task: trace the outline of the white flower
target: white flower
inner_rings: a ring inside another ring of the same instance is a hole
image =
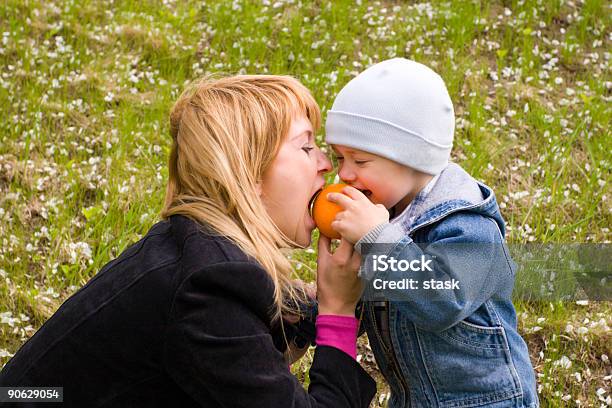
[[[539,326],[535,326],[530,329],[530,331],[533,333],[537,332],[543,329]]]
[[[90,246],[84,242],[79,242],[75,243],[69,243],[68,248],[69,249],[70,261],[74,265],[79,259],[83,259],[87,260],[91,259],[92,253]]]
[[[7,312],[0,313],[0,324],[6,324],[10,326],[10,327],[14,327],[15,323],[19,323],[20,319],[12,316],[12,312],[9,311]]]
[[[560,359],[553,362],[553,366],[557,366],[565,369],[569,369],[571,367],[572,363],[568,357],[564,355]]]
[[[127,193],[129,191],[129,187],[125,181],[119,188],[118,192],[121,194]]]
[[[587,333],[588,333],[588,328],[587,328],[583,326],[584,327],[580,327],[575,331],[579,334],[582,334],[583,335]]]

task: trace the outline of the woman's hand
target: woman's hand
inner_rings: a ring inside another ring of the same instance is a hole
[[[298,347],[292,339],[289,343],[287,348],[284,353],[284,357],[287,364],[291,365],[303,357],[310,345],[308,343],[305,347],[301,348]],[[292,314],[283,315],[283,320],[291,324],[295,324],[299,322],[300,317]]]
[[[287,364],[291,365],[298,361],[298,360],[302,358],[309,348],[311,344],[307,344],[304,348],[299,348],[292,340],[288,346],[288,347],[284,353],[284,357]]]
[[[284,357],[287,363],[290,365],[302,358],[309,348],[309,344],[302,348],[297,346],[294,341],[290,341],[287,349],[284,353]],[[294,280],[294,286],[303,290],[308,298],[312,300],[316,300],[316,287],[314,282],[306,283],[298,279],[299,280]],[[283,314],[283,320],[291,324],[296,324],[300,321],[300,316],[293,314]]]
[[[350,186],[343,187],[342,193],[329,193],[327,197],[328,200],[341,206],[344,209],[336,215],[335,219],[331,224],[332,228],[338,232],[345,239],[354,244],[375,227],[389,221],[389,213],[383,204],[373,204],[362,192],[355,188]]]
[[[351,243],[343,239],[334,253],[331,252],[331,239],[321,235],[318,244],[317,298],[319,314],[328,314],[354,316],[356,304],[359,300],[364,288],[363,283],[357,275],[361,259],[359,254],[355,252]]]

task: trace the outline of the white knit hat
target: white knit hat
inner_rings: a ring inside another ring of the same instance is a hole
[[[442,78],[431,69],[417,62],[401,58],[394,58],[372,66],[350,81],[338,94],[331,109],[327,112],[326,129],[326,143],[347,146],[375,154],[429,174],[439,174],[448,162],[453,141],[455,119],[452,102]]]

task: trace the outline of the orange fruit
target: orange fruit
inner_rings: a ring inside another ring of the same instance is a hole
[[[332,228],[331,224],[337,213],[343,210],[342,207],[327,200],[327,194],[331,192],[340,192],[347,185],[340,183],[338,184],[332,184],[325,187],[316,197],[313,205],[312,214],[314,220],[321,234],[322,234],[331,239],[338,239],[341,237],[339,233]]]

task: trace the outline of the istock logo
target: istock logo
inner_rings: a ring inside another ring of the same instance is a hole
[[[420,259],[407,260],[403,259],[398,260],[393,257],[389,257],[386,255],[375,255],[372,257],[373,261],[373,272],[395,271],[393,272],[399,271],[403,272],[408,271],[412,271],[416,272],[421,271],[433,271],[430,265],[433,260],[431,259],[426,259],[425,255],[421,255]]]

